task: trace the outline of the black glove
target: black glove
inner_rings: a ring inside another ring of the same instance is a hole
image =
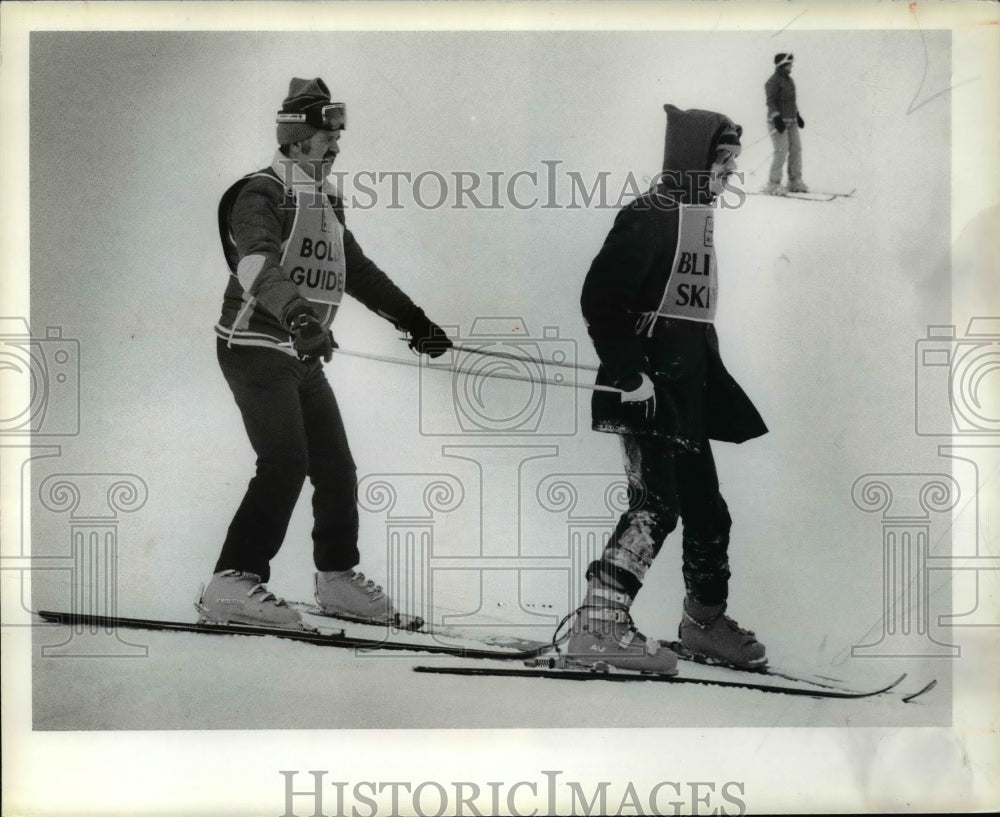
[[[417,314],[410,322],[407,329],[411,337],[408,344],[410,348],[422,354],[426,354],[432,358],[437,358],[446,353],[453,345],[452,341],[447,337],[443,329],[428,319],[422,310],[418,310]]]
[[[330,330],[322,326],[315,314],[310,311],[303,310],[293,317],[289,324],[289,329],[292,335],[294,348],[300,360],[305,361],[322,358],[326,362],[331,361],[334,348],[339,348]]]
[[[775,114],[772,118],[772,122],[776,131],[780,134],[785,132],[785,124],[780,114]]]
[[[803,118],[799,115],[797,113],[797,124],[800,129],[803,129],[805,125]]]

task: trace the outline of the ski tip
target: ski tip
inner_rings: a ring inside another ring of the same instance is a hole
[[[935,678],[919,690],[904,697],[903,698],[903,703],[909,703],[920,696],[935,688],[937,684],[937,680]]]

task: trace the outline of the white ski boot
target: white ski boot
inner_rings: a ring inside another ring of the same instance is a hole
[[[782,195],[785,191],[779,182],[768,182],[761,190],[762,193],[769,195]]]
[[[195,606],[200,614],[199,623],[228,624],[239,624],[300,630],[310,629],[304,623],[300,614],[268,590],[257,574],[234,570],[226,570],[214,575],[208,585],[202,589],[199,600]]]
[[[402,618],[395,609],[391,600],[382,587],[367,579],[364,574],[352,570],[317,572],[315,576],[315,600],[324,613],[331,616],[367,623],[400,626]]]
[[[766,668],[765,647],[758,641],[752,631],[742,628],[732,619],[725,615],[726,604],[707,606],[687,596],[684,602],[684,612],[679,628],[680,646],[683,652],[709,663],[719,664],[747,670],[762,670]]]
[[[667,675],[677,675],[677,655],[660,642],[648,639],[635,628],[628,610],[631,599],[625,594],[590,588],[584,605],[576,612],[572,630],[565,650],[567,663],[594,668],[602,664],[635,671]],[[599,600],[604,602],[595,604]]]

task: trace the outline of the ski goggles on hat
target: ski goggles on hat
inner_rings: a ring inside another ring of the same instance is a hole
[[[338,102],[333,103],[322,101],[313,104],[298,112],[288,112],[278,111],[276,119],[277,124],[307,124],[320,130],[332,131],[346,129],[346,104]]]
[[[793,54],[789,53],[778,63],[777,67],[781,67],[785,65],[791,65],[793,62]]]

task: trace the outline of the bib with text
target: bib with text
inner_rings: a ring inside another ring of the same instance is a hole
[[[711,206],[681,204],[679,212],[679,223],[677,247],[665,293],[657,311],[658,316],[668,318],[678,318],[712,323],[715,317],[717,296],[717,272],[713,241],[714,212]]]
[[[340,304],[345,289],[346,271],[343,244],[343,229],[326,196],[311,190],[295,190],[296,214],[291,233],[285,245],[282,257],[282,266],[305,298],[312,302],[335,306]]]

